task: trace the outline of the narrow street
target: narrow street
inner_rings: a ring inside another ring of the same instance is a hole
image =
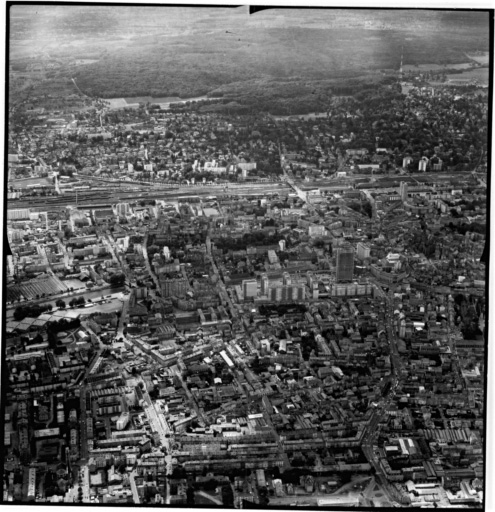
[[[188,388],[186,383],[183,380],[179,370],[174,367],[174,373],[180,381],[183,388],[186,394],[190,404],[192,404],[197,415],[199,422],[205,426],[209,425],[209,422],[204,416],[201,412],[194,397]]]
[[[203,497],[208,500],[209,500],[216,505],[220,506],[224,506],[223,505],[222,501],[219,500],[211,495],[206,493],[203,491],[197,491],[196,495],[197,494]]]
[[[114,248],[114,240],[113,242],[109,239],[109,235],[107,233],[102,232],[100,235],[104,245],[105,245],[112,256],[113,261],[118,264],[120,265],[121,263],[120,259],[117,255]]]
[[[86,402],[86,387],[84,383],[80,385],[80,439],[81,461],[86,462],[88,458],[87,425]]]
[[[379,425],[382,415],[381,410],[375,408],[368,424],[365,428],[363,435],[362,450],[369,462],[375,470],[382,482],[382,487],[391,503],[395,503],[395,498],[396,492],[388,482],[386,476],[381,467],[377,456],[374,452],[373,445],[379,432]],[[389,393],[385,400],[385,404],[391,404],[395,396],[396,390],[400,382],[402,369],[400,356],[398,351],[396,334],[393,329],[393,303],[391,297],[387,295],[385,296],[386,310],[386,325],[387,335],[390,346],[390,353],[392,369],[392,374],[391,385]]]
[[[124,295],[122,299],[122,308],[116,332],[116,338],[125,337],[123,332],[125,328],[125,326],[129,302],[130,295]]]
[[[170,435],[171,431],[164,417],[163,413],[157,411],[155,404],[149,395],[145,386],[142,391],[146,403],[144,407],[144,410],[149,420],[151,428],[159,435],[162,446],[165,447],[168,453],[170,448],[168,436]],[[139,377],[139,381],[144,384],[143,378]]]
[[[238,312],[233,303],[226,289],[225,284],[223,280],[220,275],[218,268],[212,255],[210,259],[214,273],[218,276],[217,286],[217,290],[219,291],[220,296],[229,306],[230,311],[234,319],[238,317]]]
[[[131,489],[133,496],[133,500],[134,504],[140,504],[140,499],[135,480],[136,472],[134,469],[129,475],[129,478]]]

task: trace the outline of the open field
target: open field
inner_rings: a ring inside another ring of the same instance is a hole
[[[127,101],[123,98],[112,98],[107,100],[110,105],[110,108],[116,108],[114,109],[124,108],[128,106]]]
[[[467,54],[468,57],[482,65],[488,65],[489,63],[489,52],[478,52],[471,54]]]
[[[444,64],[445,65],[437,64],[428,64],[408,65],[410,64],[403,65],[403,72],[412,71],[435,71],[439,72],[448,69],[456,69],[460,70],[469,69],[472,67],[472,63],[461,63],[459,64],[448,64],[450,65]]]
[[[50,178],[41,178],[37,177],[35,178],[21,179],[9,180],[9,185],[16,189],[23,189],[27,188],[31,185],[43,186],[44,185],[49,186],[53,184]]]
[[[479,84],[487,87],[489,83],[489,68],[479,68],[471,70],[461,73],[453,73],[447,75],[447,80],[476,80]]]

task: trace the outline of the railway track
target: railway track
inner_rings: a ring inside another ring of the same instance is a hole
[[[122,201],[133,201],[145,199],[177,199],[183,197],[206,196],[241,195],[253,195],[289,191],[291,187],[279,182],[245,186],[225,187],[184,187],[179,189],[161,190],[114,191],[102,192],[81,191],[77,194],[66,194],[59,196],[36,197],[29,199],[12,199],[8,201],[7,208],[12,209],[29,208],[33,210],[38,209],[44,211],[51,209],[63,208],[67,206],[90,207],[103,207]]]

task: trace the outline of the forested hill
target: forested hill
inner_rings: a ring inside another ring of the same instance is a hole
[[[226,84],[256,79],[304,79],[319,80],[362,76],[373,70],[399,68],[402,46],[405,64],[452,64],[466,61],[465,51],[488,50],[488,15],[482,12],[400,10],[284,9],[271,9],[250,15],[246,6],[237,8],[70,6],[22,6],[11,7],[11,62],[20,67],[33,58],[56,61],[57,65],[49,71],[46,78],[73,77],[83,92],[101,97],[168,96],[192,97],[209,93]]]

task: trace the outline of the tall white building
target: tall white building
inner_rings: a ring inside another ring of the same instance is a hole
[[[269,279],[267,275],[265,274],[264,273],[261,277],[261,295],[263,296],[267,296],[269,292]]]
[[[289,273],[288,272],[284,272],[283,275],[283,285],[288,286],[292,285],[291,284],[291,277]]]
[[[420,161],[419,160],[418,169],[420,171],[426,171],[427,167],[429,161],[427,157],[422,157]]]
[[[370,247],[366,244],[360,241],[357,245],[357,255],[358,259],[362,261],[370,256]]]
[[[273,250],[268,250],[268,259],[270,264],[274,264],[278,262],[278,256],[277,256],[275,251]]]
[[[245,299],[248,298],[253,298],[257,296],[257,293],[258,287],[256,279],[250,279],[248,280],[243,280],[242,283],[243,295]]]

